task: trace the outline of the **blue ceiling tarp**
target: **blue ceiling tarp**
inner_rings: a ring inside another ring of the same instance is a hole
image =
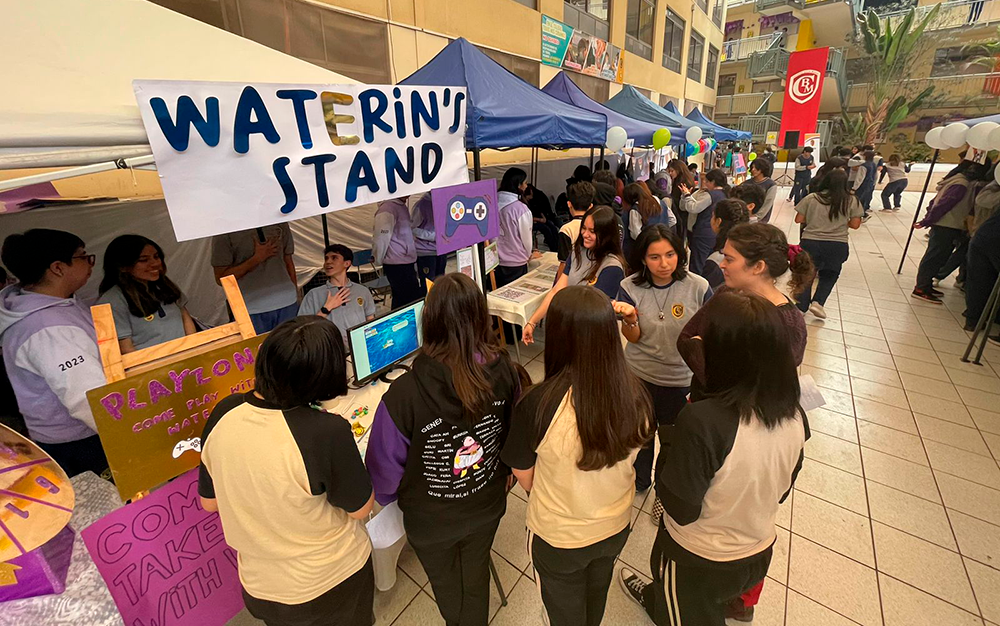
[[[996,123],[1000,123],[1000,114],[995,114],[987,116],[965,120],[963,120],[963,123],[967,124],[970,128],[975,125],[982,122],[988,121]]]
[[[605,106],[621,114],[663,127],[670,127],[674,128],[679,126],[685,131],[697,124],[680,116],[676,120],[668,112],[647,98],[630,85],[625,85],[620,92],[607,101]],[[684,133],[676,133],[671,132],[683,138]],[[705,135],[712,135],[708,131]]]
[[[646,122],[629,117],[600,104],[589,97],[579,88],[565,72],[561,71],[541,90],[562,101],[593,112],[605,115],[607,119],[608,127],[617,126],[624,128],[629,138],[634,140],[636,146],[652,146],[652,134],[661,128],[667,128],[671,133],[671,144],[680,145],[684,140],[682,127],[675,125],[662,125]]]
[[[704,116],[702,112],[696,107],[688,114],[687,118],[704,126],[711,127],[715,132],[716,139],[720,141],[741,140],[752,140],[752,132],[731,129],[715,123]]]
[[[504,68],[462,37],[451,43],[430,61],[399,84],[406,85],[449,86],[467,87],[468,92],[466,148],[561,147],[596,147],[606,144],[607,121],[604,115],[581,109],[544,93]]]

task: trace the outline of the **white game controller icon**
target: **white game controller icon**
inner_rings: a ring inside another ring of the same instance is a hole
[[[201,437],[194,437],[189,439],[180,441],[173,447],[172,456],[175,459],[180,457],[185,451],[192,450],[201,453]]]

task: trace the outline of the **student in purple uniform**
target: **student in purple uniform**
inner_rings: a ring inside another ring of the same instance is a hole
[[[500,462],[500,451],[507,437],[513,406],[519,394],[519,379],[506,350],[499,346],[491,328],[485,297],[471,278],[454,272],[438,279],[429,293],[422,314],[423,345],[409,372],[393,381],[375,412],[365,459],[379,503],[385,505],[398,499],[409,541],[428,576],[443,620],[450,626],[486,626],[489,614],[489,557],[494,535],[505,511],[509,469]]]
[[[408,196],[382,201],[375,215],[373,244],[375,264],[382,266],[384,273],[390,284],[392,292],[392,308],[397,309],[422,298],[426,292],[426,288],[422,280],[418,278],[416,266],[417,256],[416,246],[411,223],[410,212],[407,204]]]

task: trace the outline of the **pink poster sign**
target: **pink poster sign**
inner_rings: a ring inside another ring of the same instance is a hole
[[[220,515],[205,511],[201,506],[197,490],[198,469],[194,469],[147,496],[115,511],[83,530],[81,534],[91,556],[108,587],[126,626],[222,626],[244,607],[237,569],[237,553],[225,543]]]

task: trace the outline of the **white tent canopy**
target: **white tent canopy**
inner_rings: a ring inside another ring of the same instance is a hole
[[[0,0],[0,19],[5,34],[0,39],[0,80],[5,94],[0,100],[0,169],[85,164],[151,153],[132,88],[132,79],[146,79],[343,84],[357,81],[143,0]]]

